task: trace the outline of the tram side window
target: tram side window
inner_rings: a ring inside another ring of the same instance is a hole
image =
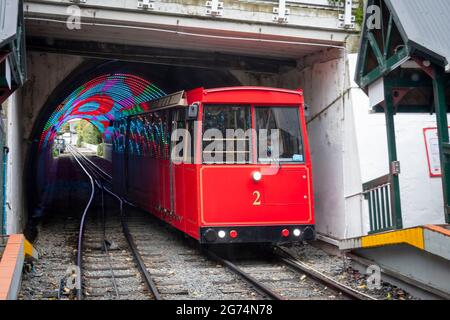
[[[124,153],[125,151],[125,139],[127,127],[127,120],[126,118],[115,121],[113,124],[113,151],[117,153]]]
[[[164,112],[155,112],[133,116],[130,120],[128,142],[128,152],[134,155],[159,159],[169,159],[169,141],[170,137],[169,126],[169,118],[167,112],[163,111]]]
[[[179,130],[172,143],[175,146],[172,160],[176,162],[180,162],[187,164],[193,164],[195,157],[194,153],[195,147],[195,120],[186,120],[186,109],[180,109],[175,111],[174,112],[173,129]]]
[[[140,156],[144,156],[146,151],[144,119],[144,115],[139,115],[131,118],[130,123],[128,143],[128,149],[130,154]]]
[[[251,111],[250,106],[222,105],[204,105],[203,133],[203,163],[208,164],[246,164],[251,162]]]
[[[304,162],[303,142],[302,139],[299,112],[298,108],[288,107],[256,107],[255,110],[257,135],[258,137],[258,162],[262,163],[274,161],[279,162]]]
[[[143,117],[143,128],[144,138],[143,155],[147,157],[154,157],[155,153],[155,148],[153,136],[152,129],[153,114],[149,113],[150,114],[145,114]]]
[[[153,113],[152,126],[151,124],[152,131],[153,143],[155,147],[155,154],[153,157],[157,159],[161,159],[168,160],[169,158],[169,141],[170,143],[169,118],[168,111],[159,111]]]

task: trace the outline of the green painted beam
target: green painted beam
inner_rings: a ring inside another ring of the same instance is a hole
[[[366,87],[373,83],[380,78],[387,75],[398,67],[404,62],[410,58],[410,48],[406,46],[401,49],[395,54],[384,62],[384,63],[376,68],[366,75],[362,76],[360,87]]]
[[[393,174],[392,169],[392,164],[398,160],[396,144],[395,124],[394,117],[394,101],[392,91],[392,87],[385,84],[385,111],[386,125],[388,145],[389,167],[391,171],[392,178],[391,182],[392,186],[391,191],[391,211],[393,224],[395,229],[402,229],[403,227],[402,213],[400,193],[400,188],[399,177],[397,174]]]
[[[446,146],[450,143],[447,116],[446,93],[446,77],[443,69],[439,67],[435,67],[434,72],[433,85],[438,131],[438,135],[440,154],[441,161],[442,181],[444,200],[444,205],[445,219],[447,223],[450,223],[449,203],[450,187],[450,158],[445,154]]]
[[[418,81],[414,81],[410,79],[402,78],[385,78],[385,83],[389,86],[393,88],[430,88],[434,85],[433,84],[430,78],[425,79],[422,79]]]
[[[389,50],[391,42],[393,26],[393,18],[392,14],[390,14],[389,19],[388,27],[387,31],[386,40],[384,47],[384,58],[386,61]]]
[[[372,32],[367,33],[367,37],[369,41],[369,43],[377,59],[378,64],[383,68],[384,66],[385,60],[380,48],[378,45],[376,40]]]

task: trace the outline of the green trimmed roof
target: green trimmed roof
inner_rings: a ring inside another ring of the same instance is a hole
[[[356,81],[361,87],[365,87],[381,77],[389,73],[411,57],[415,56],[430,60],[435,64],[441,66],[450,72],[450,0],[368,0],[368,8],[372,10],[366,10],[366,17],[364,22],[357,68]],[[380,7],[382,31],[369,28],[375,13],[373,5]],[[393,48],[384,50],[386,40]],[[378,50],[372,45],[375,41],[378,45]],[[389,30],[393,30],[390,37]],[[394,42],[390,44],[389,40]]]

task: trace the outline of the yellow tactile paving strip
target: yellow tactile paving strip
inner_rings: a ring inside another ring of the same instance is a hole
[[[421,250],[427,251],[441,256],[447,259],[450,259],[450,250],[446,249],[450,243],[450,225],[427,225],[407,229],[391,231],[383,233],[370,235],[349,239],[341,240],[339,246],[341,250],[349,250],[363,248],[371,248],[402,244],[407,244],[415,247]],[[432,236],[433,233],[438,235],[440,237]]]
[[[361,238],[361,247],[364,248],[378,247],[381,246],[392,245],[405,243],[423,250],[425,246],[424,243],[423,228],[421,227],[415,228],[402,230],[391,232],[384,233],[373,235],[365,236]]]

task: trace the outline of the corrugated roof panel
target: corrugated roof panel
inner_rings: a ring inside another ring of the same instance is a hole
[[[386,0],[387,5],[388,4],[400,21],[403,30],[407,36],[411,47],[424,51],[440,61],[444,66],[450,63],[450,0]]]

